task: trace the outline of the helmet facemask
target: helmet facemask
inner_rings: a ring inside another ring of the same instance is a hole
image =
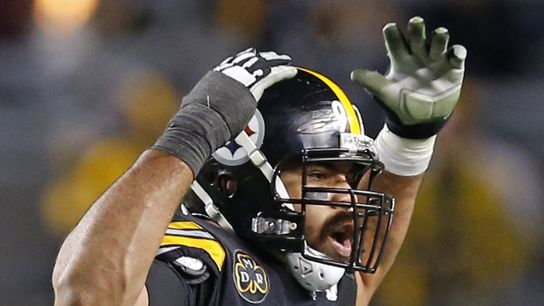
[[[271,186],[273,188],[274,200],[277,206],[288,207],[300,217],[300,221],[295,225],[290,225],[291,228],[303,228],[304,244],[314,249],[321,249],[318,244],[327,243],[332,244],[336,254],[330,256],[316,255],[306,247],[299,249],[283,250],[289,252],[300,252],[305,259],[351,270],[373,273],[379,265],[387,236],[391,225],[394,206],[394,199],[379,192],[372,191],[374,182],[383,169],[383,165],[375,159],[370,145],[370,147],[354,151],[349,149],[305,149],[298,158],[298,162],[294,162],[292,158],[287,161],[280,162],[276,168]],[[321,165],[325,167],[332,167],[342,164],[349,164],[349,172],[345,174],[349,186],[338,187],[312,184],[308,171],[310,167]],[[276,188],[283,185],[276,182],[281,179],[282,172],[292,167],[297,164],[301,175],[300,191],[297,199]],[[319,206],[332,208],[336,210],[333,216],[323,224],[324,228],[313,229],[314,233],[306,232],[311,228],[305,224],[312,221],[307,219],[309,211]],[[329,254],[333,253],[329,245]]]

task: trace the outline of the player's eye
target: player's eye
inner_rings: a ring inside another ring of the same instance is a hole
[[[328,176],[322,171],[317,171],[313,170],[315,171],[310,171],[307,175],[307,177],[311,180],[315,181],[319,181],[327,179]]]
[[[307,168],[306,173],[308,180],[313,181],[322,181],[327,179],[330,177],[330,173],[331,171],[325,167],[317,165],[312,165]]]

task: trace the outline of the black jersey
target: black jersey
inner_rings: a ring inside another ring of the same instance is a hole
[[[176,305],[223,305],[232,306],[255,305],[355,305],[356,288],[354,275],[346,273],[339,283],[334,293],[319,292],[314,296],[300,285],[281,262],[247,244],[232,233],[194,216],[179,215],[169,224],[146,284],[150,298],[150,305],[168,304],[172,306],[172,298],[176,298]],[[168,298],[163,294],[172,294]],[[162,300],[171,302],[159,302]]]

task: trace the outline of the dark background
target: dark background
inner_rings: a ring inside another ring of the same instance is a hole
[[[368,135],[375,136],[383,124],[383,115],[366,94],[348,80],[352,68],[369,68],[384,72],[388,65],[380,29],[388,22],[397,22],[403,29],[411,15],[423,16],[429,29],[444,26],[450,30],[453,42],[465,45],[469,51],[465,87],[459,107],[437,144],[436,155],[423,187],[410,231],[397,262],[378,293],[373,305],[539,305],[544,299],[542,229],[542,175],[544,167],[544,72],[544,1],[471,0],[443,1],[388,1],[202,0],[194,1],[62,0],[0,0],[0,305],[50,305],[54,299],[49,278],[60,243],[94,199],[157,137],[181,98],[202,75],[226,57],[249,46],[291,54],[296,65],[311,67],[335,79],[362,111]]]

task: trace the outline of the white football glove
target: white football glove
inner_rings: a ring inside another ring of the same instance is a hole
[[[298,70],[292,66],[286,66],[291,62],[291,58],[287,55],[279,55],[275,52],[271,51],[267,52],[257,52],[255,48],[249,48],[237,54],[226,59],[212,70],[220,72],[238,81],[248,88],[257,101],[260,99],[265,89],[282,80],[294,77]]]

